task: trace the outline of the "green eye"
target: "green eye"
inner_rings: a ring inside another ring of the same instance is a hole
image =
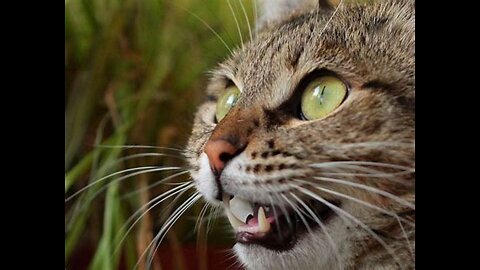
[[[236,103],[240,94],[240,90],[236,86],[232,86],[228,88],[227,88],[225,93],[224,94],[218,101],[216,107],[216,116],[217,122],[220,122],[225,116],[229,111]]]
[[[301,110],[303,115],[306,120],[314,120],[324,118],[338,107],[342,102],[344,100],[347,93],[347,87],[342,81],[335,77],[331,76],[324,76],[315,80],[308,85],[303,94],[301,101]]]

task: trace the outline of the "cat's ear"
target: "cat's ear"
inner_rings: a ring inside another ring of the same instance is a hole
[[[320,8],[331,8],[329,0],[255,0],[257,1],[260,12],[256,27],[258,31],[266,26],[275,24],[287,19],[291,16],[295,14],[299,14],[304,13]]]

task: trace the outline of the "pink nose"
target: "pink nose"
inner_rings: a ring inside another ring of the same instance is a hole
[[[233,145],[227,141],[222,139],[216,140],[209,140],[206,145],[204,151],[207,155],[209,160],[210,165],[215,174],[220,175],[226,164],[230,160],[234,157],[238,149]]]

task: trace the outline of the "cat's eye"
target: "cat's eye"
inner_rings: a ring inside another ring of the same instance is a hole
[[[332,76],[323,76],[311,82],[306,88],[301,99],[301,109],[302,117],[306,120],[312,120],[321,119],[325,117],[335,110],[344,100],[347,94],[347,87],[344,82],[337,78]]]
[[[235,105],[240,95],[240,90],[235,86],[231,86],[226,89],[226,90],[222,97],[218,100],[216,107],[216,118],[217,122],[220,122],[234,105]]]

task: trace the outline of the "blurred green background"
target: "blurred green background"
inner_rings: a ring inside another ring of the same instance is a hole
[[[228,55],[229,49],[241,45],[241,39],[249,39],[248,19],[253,27],[255,8],[251,0],[234,0],[230,1],[222,0],[65,0],[65,199],[65,259],[66,269],[146,269],[146,256],[139,258],[167,217],[191,192],[187,192],[177,201],[167,201],[147,212],[127,235],[129,217],[151,199],[176,185],[170,184],[155,185],[159,180],[180,171],[160,171],[127,176],[141,170],[119,173],[104,179],[107,175],[127,169],[150,166],[186,166],[179,151],[172,149],[136,147],[124,147],[130,145],[165,146],[180,149],[184,147],[189,135],[195,109],[202,99],[209,69]],[[227,250],[232,244],[224,219],[208,222],[206,217],[198,228],[198,233],[193,229],[203,206],[203,201],[198,202],[175,225],[163,241],[152,264],[152,269],[226,269],[234,263]],[[188,181],[188,173],[171,179],[170,183]],[[212,230],[206,240],[206,229]],[[205,216],[215,213],[206,210]]]

